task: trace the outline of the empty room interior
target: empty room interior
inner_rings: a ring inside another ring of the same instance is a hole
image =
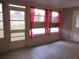
[[[79,0],[0,0],[0,59],[79,59]]]

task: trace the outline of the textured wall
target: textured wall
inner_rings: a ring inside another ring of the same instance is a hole
[[[71,8],[64,8],[66,9],[62,9],[62,34],[63,38],[67,40],[71,40],[72,38],[71,39],[72,33],[72,20],[73,12]]]
[[[10,50],[10,40],[9,42],[10,37],[10,33],[8,23],[9,25],[8,21],[9,23],[9,11],[8,13],[9,10],[7,2],[3,3],[3,16],[4,14],[3,19],[6,19],[2,21],[4,21],[4,38],[1,39],[0,37],[0,52],[5,52]],[[6,28],[6,29],[5,30],[5,28]]]
[[[75,13],[76,10],[79,11],[79,7],[74,7],[72,8],[66,8],[62,9],[62,35],[63,39],[71,41],[79,42],[79,28],[78,30],[75,26],[76,22],[75,24],[76,21],[76,17],[75,19],[76,14],[75,16],[76,12]]]

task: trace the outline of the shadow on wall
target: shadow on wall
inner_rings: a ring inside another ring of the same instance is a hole
[[[66,29],[62,29],[62,38],[66,40],[71,41],[79,42],[79,33],[70,31]]]
[[[66,29],[62,28],[62,38],[66,40],[71,41],[72,39],[72,31],[70,31]]]

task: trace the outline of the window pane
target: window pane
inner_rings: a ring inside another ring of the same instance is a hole
[[[58,27],[58,23],[52,23],[52,27]]]
[[[58,23],[58,17],[52,17],[52,23]]]
[[[10,19],[13,20],[24,20],[25,19],[25,15],[24,11],[20,11],[10,10]]]
[[[11,21],[10,23],[11,27],[10,25],[11,30],[16,30],[25,29],[25,25],[24,21]]]
[[[44,34],[45,33],[45,29],[43,28],[34,28],[36,29],[32,29],[34,35],[35,34]]]
[[[16,38],[11,38],[11,41],[16,41],[25,40],[25,37],[14,37]]]
[[[2,4],[0,2],[0,12],[2,12]]]
[[[2,30],[3,28],[3,21],[2,23],[3,19],[2,10],[2,3],[0,3],[0,38],[3,38],[4,36],[4,31]]]
[[[54,17],[58,17],[58,12],[54,11],[52,13],[53,18]]]
[[[37,22],[44,22],[44,16],[39,16],[41,15],[33,17],[35,18],[34,21]]]
[[[25,33],[24,32],[20,33],[11,33],[11,37],[19,37],[22,36],[20,37],[25,36]]]
[[[51,28],[50,32],[59,32],[59,28],[57,27],[53,27],[55,28]]]
[[[0,21],[3,21],[3,15],[4,14],[0,13]]]
[[[0,22],[0,29],[3,29],[3,22]]]
[[[35,9],[35,15],[40,15],[44,16],[45,14],[45,10],[37,9]]]
[[[79,16],[76,16],[76,27],[79,28]]]
[[[58,12],[53,11],[52,14],[52,23],[58,23]]]
[[[4,31],[2,30],[0,30],[0,38],[3,38],[4,36]]]

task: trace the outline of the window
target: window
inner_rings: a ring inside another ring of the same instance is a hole
[[[10,10],[10,12],[11,22],[10,20],[11,28],[10,26],[11,30],[12,30],[25,29],[25,27],[24,24],[25,26],[24,20],[25,16],[23,15],[25,15],[24,11],[20,11]]]
[[[10,15],[12,21],[13,20],[24,20],[25,16],[24,17],[25,13],[24,11],[20,11],[10,10],[11,17]]]
[[[34,22],[44,22],[45,12],[45,10],[37,9],[35,9],[35,11]]]
[[[31,8],[30,14],[31,12],[30,19],[30,27],[31,27],[29,32],[31,33],[32,32],[31,36],[32,35],[43,34],[45,33],[44,23],[45,19],[45,10],[35,8]]]
[[[16,41],[25,40],[25,11],[17,9],[18,10],[13,10],[15,9],[11,10],[10,11],[10,25],[11,37],[11,41]],[[23,6],[15,5],[9,4],[9,6],[13,7],[22,8],[26,8]]]
[[[59,25],[60,21],[60,14],[58,10],[58,12],[56,11],[52,11],[48,12],[48,10],[44,10],[35,8],[30,8],[30,29],[29,34],[32,38],[34,35],[41,34],[48,34],[56,32],[58,33],[60,30],[60,23]],[[50,16],[48,16],[49,13]]]
[[[3,38],[4,37],[4,33],[3,22],[3,15],[2,8],[2,4],[0,2],[0,38]]]
[[[52,28],[50,30],[51,34],[53,32],[59,32],[59,28],[58,23],[59,25],[58,20],[58,14],[59,16],[58,12],[54,11],[52,11],[52,19],[51,23],[52,21],[51,26]]]
[[[10,23],[11,27],[10,26],[11,30],[24,30],[25,29],[25,25],[24,21],[25,15],[24,11],[20,11],[10,10],[10,19],[11,19]]]
[[[21,40],[25,40],[25,36],[24,38],[25,34],[24,32],[19,32],[21,33],[11,33],[11,41],[16,41]]]
[[[79,16],[76,16],[76,28],[79,28]]]
[[[45,33],[45,29],[43,28],[34,28],[36,29],[32,29],[34,35],[35,34],[44,34]]]
[[[24,21],[10,21],[11,27],[10,26],[11,30],[20,30],[18,29],[23,30],[25,29],[25,28],[24,24],[25,25]]]

